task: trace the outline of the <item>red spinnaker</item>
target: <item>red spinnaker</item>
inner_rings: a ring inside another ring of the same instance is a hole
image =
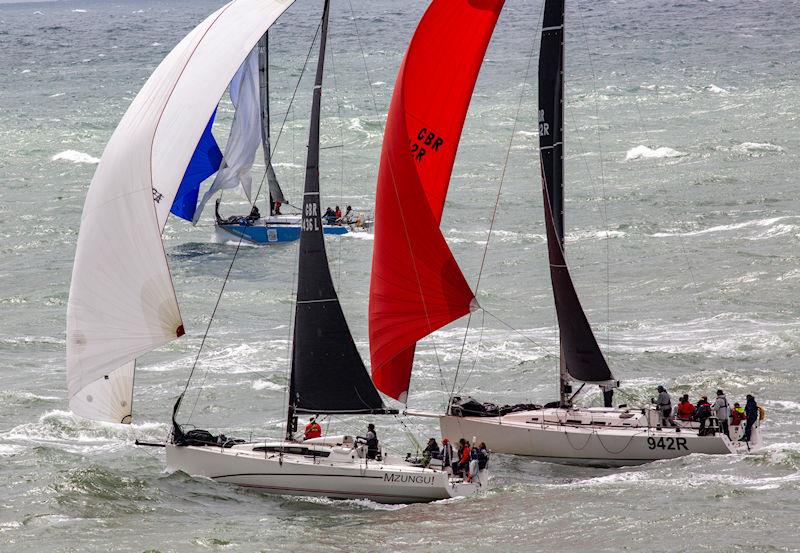
[[[433,0],[418,26],[399,72],[387,119],[378,178],[375,217],[375,236],[369,307],[369,337],[373,380],[379,390],[396,399],[406,401],[416,341],[468,313],[474,297],[439,228],[443,208],[466,113],[485,52],[504,0]]]

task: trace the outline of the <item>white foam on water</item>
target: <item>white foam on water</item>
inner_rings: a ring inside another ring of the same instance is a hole
[[[731,151],[738,153],[754,156],[759,156],[765,153],[781,153],[785,152],[783,147],[769,143],[743,142],[743,143],[736,145],[731,148]]]
[[[684,153],[668,147],[649,148],[643,144],[627,150],[625,161],[630,161],[642,159],[661,159],[682,157],[689,154]]]
[[[729,91],[713,84],[711,84],[707,86],[706,85],[705,90],[712,93],[724,95],[728,95]]]
[[[0,457],[8,456],[12,456],[22,452],[25,449],[24,446],[15,444],[0,444]]]
[[[257,391],[265,390],[269,390],[280,391],[286,387],[263,379],[259,379],[252,382],[252,388]]]
[[[89,420],[77,416],[70,412],[61,410],[52,410],[41,415],[38,421],[19,425],[0,435],[4,442],[18,442],[13,445],[35,446],[46,444],[71,452],[82,453],[117,450],[127,446],[136,439],[144,436],[150,439],[158,439],[166,434],[167,424],[147,422],[124,425]]]
[[[75,150],[66,150],[52,156],[51,161],[68,161],[73,163],[96,164],[100,163],[100,159],[92,156],[86,153]]]
[[[87,10],[83,9],[74,9],[70,11],[73,13],[87,13]]]
[[[352,231],[347,233],[339,236],[343,239],[345,237],[355,239],[371,241],[375,240],[375,236],[372,232],[358,231]]]
[[[665,232],[655,233],[650,236],[654,237],[694,236],[712,233],[733,231],[753,227],[769,227],[783,220],[788,219],[797,218],[797,216],[783,216],[771,218],[761,219],[747,221],[725,225],[719,225],[700,230],[681,233]]]

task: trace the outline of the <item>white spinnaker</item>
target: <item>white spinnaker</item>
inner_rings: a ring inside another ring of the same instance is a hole
[[[232,77],[263,34],[294,0],[235,0],[216,11],[184,38],[155,70],[128,109],[108,143],[91,184],[84,207],[73,270],[67,314],[67,366],[70,407],[76,414],[97,420],[131,422],[133,368],[137,357],[182,335],[182,322],[160,235],[192,153],[211,115]]]
[[[262,142],[261,106],[258,59],[258,49],[254,48],[236,73],[230,84],[230,97],[236,111],[226,146],[222,165],[210,188],[207,190],[198,204],[192,224],[197,223],[208,200],[220,190],[239,187],[242,194],[251,202],[251,187],[252,183],[251,170],[257,151]]]

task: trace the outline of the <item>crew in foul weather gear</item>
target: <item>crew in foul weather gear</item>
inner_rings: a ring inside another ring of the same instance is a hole
[[[742,441],[749,442],[751,437],[752,428],[758,419],[759,413],[759,409],[753,395],[748,394],[745,408],[746,422],[745,432],[743,437],[739,440]]]
[[[686,421],[692,420],[694,414],[696,410],[696,407],[690,403],[688,394],[684,394],[680,400],[677,409],[677,415],[678,419]]]
[[[658,397],[656,402],[661,418],[661,426],[674,426],[675,424],[672,420],[672,405],[670,396],[664,386],[660,385],[657,387]]]
[[[714,404],[712,410],[716,416],[719,422],[721,431],[730,439],[729,428],[730,408],[726,397],[720,388],[717,392],[717,396]]]
[[[311,417],[309,424],[306,425],[304,433],[304,439],[309,439],[321,437],[322,433],[321,427],[316,421],[316,417]]]
[[[735,402],[733,408],[731,412],[732,419],[731,423],[733,426],[737,426],[746,419],[744,408],[742,408],[738,402]]]
[[[367,448],[367,459],[377,459],[379,452],[379,443],[375,429],[375,425],[369,422],[368,429],[365,439]]]

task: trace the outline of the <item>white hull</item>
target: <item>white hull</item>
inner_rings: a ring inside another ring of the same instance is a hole
[[[474,494],[485,484],[487,475],[484,471],[480,482],[468,483],[458,479],[451,479],[448,473],[442,470],[414,466],[399,459],[393,462],[369,460],[358,456],[364,451],[357,448],[319,445],[311,446],[290,442],[238,444],[232,448],[166,445],[167,468],[171,471],[180,470],[189,474],[208,477],[214,480],[280,495],[321,496],[337,499],[367,499],[382,503],[403,503],[426,502]],[[286,453],[278,453],[282,447]],[[301,450],[305,453],[293,453]]]
[[[749,443],[737,441],[744,431],[744,426],[731,427],[731,439],[720,433],[710,436],[699,436],[696,426],[687,424],[682,427],[662,427],[647,424],[646,414],[631,415],[628,411],[613,409],[543,409],[509,414],[501,417],[459,417],[447,415],[438,416],[443,436],[467,436],[485,442],[492,452],[529,456],[541,461],[567,464],[597,466],[616,466],[637,465],[657,460],[677,458],[694,453],[711,454],[744,454],[760,450],[763,446],[759,428],[754,428]],[[619,416],[626,412],[625,419]]]

